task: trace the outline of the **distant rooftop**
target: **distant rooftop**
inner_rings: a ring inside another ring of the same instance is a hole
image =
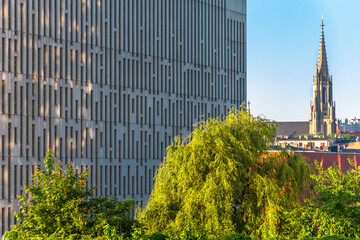
[[[278,122],[279,127],[278,130],[277,135],[286,136],[290,137],[288,138],[293,138],[300,135],[308,134],[309,132],[309,122],[307,121],[305,122]]]

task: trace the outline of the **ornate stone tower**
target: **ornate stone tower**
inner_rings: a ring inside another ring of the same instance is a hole
[[[309,128],[310,134],[322,133],[326,135],[332,133],[336,133],[335,107],[335,103],[333,102],[332,85],[332,76],[329,75],[327,60],[325,41],[323,20],[322,19],[321,28],[321,34],[319,56],[315,75],[313,78],[313,100],[311,103],[311,113],[310,126]]]

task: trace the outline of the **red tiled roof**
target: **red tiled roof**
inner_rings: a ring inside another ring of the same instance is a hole
[[[357,160],[360,160],[360,154],[348,153],[343,153],[321,152],[299,152],[304,158],[308,163],[313,163],[317,161],[321,164],[324,169],[326,169],[335,164],[344,172],[354,168],[357,169]],[[310,192],[307,192],[304,197],[308,199],[312,197],[311,196]],[[354,162],[354,166],[350,166],[348,159],[350,159]],[[301,198],[302,203],[303,202],[304,198]]]
[[[309,163],[313,163],[317,160],[320,164],[322,163],[323,168],[326,169],[335,164],[340,168],[340,170],[345,172],[350,169],[354,169],[354,167],[350,165],[348,159],[352,160],[354,163],[356,170],[357,168],[357,160],[360,160],[360,154],[352,153],[343,153],[321,152],[300,152],[300,153]]]

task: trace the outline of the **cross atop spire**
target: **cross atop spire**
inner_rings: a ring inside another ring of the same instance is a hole
[[[319,74],[323,74],[327,75],[328,73],[328,69],[327,58],[325,41],[324,30],[324,26],[323,19],[322,17],[321,26],[321,35],[319,52],[319,56],[317,65],[317,69],[316,73]]]

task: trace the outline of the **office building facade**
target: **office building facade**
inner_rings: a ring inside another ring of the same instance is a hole
[[[198,121],[224,114],[233,106],[238,107],[247,100],[246,91],[246,0],[24,0],[0,0],[0,7],[0,173],[0,235],[16,222],[13,213],[17,208],[16,195],[24,194],[23,183],[30,184],[36,164],[42,164],[48,145],[64,165],[70,160],[76,165],[79,173],[89,166],[89,185],[97,186],[96,195],[112,195],[124,199],[129,197],[140,203],[145,203],[153,187],[154,174],[164,155],[166,147],[177,134],[187,135]]]

